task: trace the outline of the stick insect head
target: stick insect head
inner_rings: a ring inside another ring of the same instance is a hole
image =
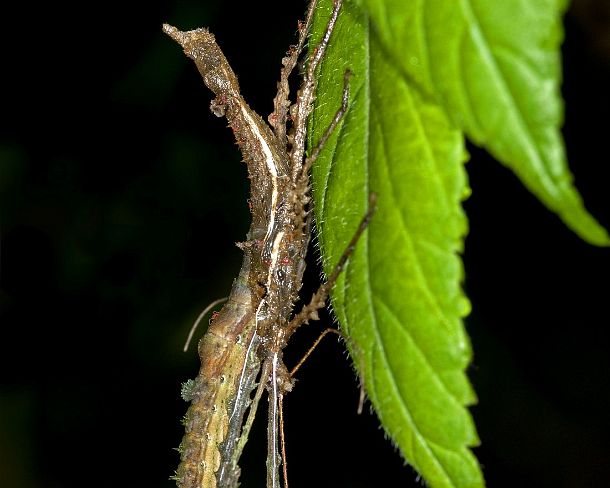
[[[183,32],[172,26],[164,23],[163,31],[182,46],[186,55],[190,58],[194,60],[200,73],[209,89],[213,91],[216,96],[227,95],[239,95],[239,86],[237,78],[215,40],[215,36],[205,28],[200,28],[193,30]]]

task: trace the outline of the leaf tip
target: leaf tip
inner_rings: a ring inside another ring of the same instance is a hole
[[[566,215],[562,216],[564,221],[568,227],[572,230],[582,239],[589,244],[601,247],[610,247],[610,237],[607,231],[584,207],[579,207],[577,212],[566,213]]]

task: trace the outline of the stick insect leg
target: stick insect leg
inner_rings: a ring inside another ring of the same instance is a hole
[[[286,455],[286,446],[284,426],[283,403],[284,396],[281,392],[278,396],[279,424],[280,443],[281,455],[283,462],[282,469],[283,467],[283,477],[284,483],[283,488],[288,488],[287,460]],[[294,368],[288,373],[290,377],[293,377],[294,375],[300,368],[313,352],[318,345],[325,336],[333,332],[343,338],[343,334],[339,330],[331,328],[326,328],[320,335]]]
[[[317,320],[318,316],[317,312],[320,308],[324,307],[330,291],[344,268],[348,259],[352,254],[359,239],[368,225],[376,208],[376,193],[371,193],[369,197],[369,207],[367,212],[361,221],[356,231],[332,272],[325,283],[315,292],[309,304],[305,305],[298,314],[296,314],[290,322],[287,327],[285,336],[288,337],[299,327],[310,320]]]
[[[254,397],[250,406],[247,419],[242,430],[242,434],[238,442],[236,449],[235,459],[239,459],[244,448],[254,421],[259,403],[266,386],[270,371],[270,364],[265,361],[261,374],[258,386]]]
[[[286,453],[286,447],[284,426],[283,405],[283,401],[284,395],[280,393],[278,398],[279,408],[279,422],[280,438],[281,454],[283,462],[283,474],[284,484],[283,488],[288,488],[287,462]],[[288,374],[292,378],[306,361],[323,339],[323,338],[332,333],[338,335],[342,340],[347,340],[345,336],[340,330],[333,328],[327,328],[322,332],[304,355]],[[357,411],[358,415],[362,413],[365,399],[365,392],[363,384],[361,380],[358,408]]]
[[[288,79],[293,70],[304,47],[310,29],[317,0],[312,0],[309,5],[304,24],[300,20],[298,29],[299,35],[297,46],[291,46],[286,56],[282,60],[283,66],[280,73],[280,80],[277,85],[278,91],[274,100],[274,110],[268,119],[278,139],[283,143],[286,141],[286,122],[291,104],[288,98],[290,93]]]
[[[333,4],[333,8],[330,19],[329,19],[326,30],[322,39],[318,45],[314,50],[311,57],[304,82],[307,83],[315,78],[315,72],[319,63],[323,57],[326,48],[328,44],[342,5],[342,0],[334,0]]]
[[[347,342],[347,338],[340,330],[333,328],[326,328],[319,336],[313,344],[289,373],[289,377],[293,377],[313,352],[325,336],[331,333],[337,334],[342,339]],[[360,377],[359,384],[359,400],[357,410],[358,415],[362,413],[366,396],[363,379]],[[360,356],[360,371],[364,370],[362,363],[362,359]],[[282,419],[282,413],[280,410],[280,419]],[[284,432],[281,432],[282,437]],[[282,438],[283,443],[283,437]]]
[[[305,354],[293,368],[289,373],[290,377],[293,377],[313,352],[325,336],[331,333],[337,334],[341,338],[345,338],[343,334],[337,329],[332,328],[328,328],[324,330]]]
[[[268,450],[267,457],[267,488],[281,488],[279,472],[279,467],[283,460],[278,448],[278,433],[280,430],[279,412],[280,408],[282,393],[278,384],[278,375],[280,367],[280,360],[278,352],[274,352],[266,361],[271,363],[270,380],[270,384],[268,392],[269,405],[268,424],[268,441],[267,446]]]
[[[290,154],[291,166],[293,169],[292,177],[295,182],[302,173],[301,170],[304,158],[305,146],[307,127],[307,119],[311,111],[316,89],[316,70],[325,53],[338,18],[342,4],[342,0],[334,0],[331,14],[326,26],[326,29],[322,38],[316,47],[312,50],[308,60],[308,65],[301,88],[298,95],[297,101],[291,110],[293,132],[291,141],[292,145]]]
[[[344,72],[344,84],[342,96],[342,104],[335,114],[331,123],[327,128],[315,147],[305,161],[302,170],[301,178],[306,179],[308,178],[308,173],[310,169],[339,123],[345,115],[348,109],[349,103],[349,96],[350,92],[349,79],[351,75],[351,71],[349,69]]]
[[[278,396],[279,418],[280,449],[283,462],[283,474],[284,484],[283,488],[288,488],[287,460],[286,455],[286,447],[284,426],[283,403],[284,396],[281,392]],[[332,328],[327,328],[322,332],[304,355],[288,374],[292,378],[306,361],[323,339],[323,338],[332,333],[337,335],[346,341],[346,338],[340,330]],[[358,407],[358,415],[362,412],[364,401],[364,387],[362,383],[360,385],[360,395]]]
[[[286,452],[285,433],[284,428],[283,405],[283,399],[284,395],[280,393],[278,400],[279,402],[279,423],[280,437],[281,455],[283,462],[283,476],[284,484],[283,488],[288,488],[288,482],[287,465]]]

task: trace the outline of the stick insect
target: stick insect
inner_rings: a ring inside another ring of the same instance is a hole
[[[349,71],[345,75],[342,103],[329,127],[309,155],[305,154],[307,120],[312,110],[316,87],[316,70],[324,56],[341,8],[342,0],[335,0],[323,37],[308,58],[303,81],[294,103],[290,102],[288,80],[304,48],[317,2],[311,1],[304,24],[299,24],[299,42],[290,48],[283,60],[273,112],[268,118],[269,126],[249,107],[241,95],[237,78],[211,33],[206,28],[183,32],[165,23],[162,30],[182,46],[186,55],[194,61],[205,83],[214,94],[210,109],[217,116],[227,118],[247,166],[251,185],[250,203],[252,222],[245,242],[238,244],[244,253],[243,263],[227,301],[198,344],[201,366],[198,376],[183,386],[183,398],[191,403],[184,420],[185,434],[180,447],[181,461],[175,477],[179,488],[237,488],[240,472],[238,461],[247,439],[263,390],[267,389],[269,397],[267,488],[279,488],[282,458],[280,446],[282,398],[292,389],[293,381],[282,360],[282,351],[290,337],[299,326],[317,317],[317,310],[325,305],[328,294],[372,216],[373,202],[344,254],[326,283],[313,295],[311,302],[295,315],[293,311],[301,287],[312,220],[310,196],[309,171],[330,135],[347,111],[349,96]]]

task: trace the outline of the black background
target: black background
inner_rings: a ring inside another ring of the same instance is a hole
[[[0,156],[0,486],[17,488],[170,486],[182,430],[179,421],[187,407],[179,397],[180,383],[195,374],[199,364],[194,351],[181,353],[182,343],[196,315],[212,300],[226,294],[239,266],[241,253],[232,243],[243,238],[248,226],[246,171],[226,126],[207,111],[211,95],[179,48],[159,31],[165,20],[187,29],[205,24],[213,30],[239,77],[244,96],[259,113],[270,113],[280,61],[305,10],[305,1],[225,2],[200,0],[193,2],[93,3],[86,7],[28,4],[22,11],[3,14]],[[471,228],[465,252],[466,290],[474,305],[467,324],[476,355],[469,373],[479,395],[479,405],[472,409],[483,444],[476,451],[490,486],[603,487],[610,481],[610,374],[608,350],[610,251],[585,245],[523,189],[514,176],[476,148],[468,165],[474,195],[466,202]],[[290,486],[418,486],[414,472],[404,466],[370,412],[357,416],[358,389],[342,345],[331,339],[324,342],[300,372],[297,387],[285,400]],[[577,185],[592,213],[610,229],[607,168],[610,103],[609,12],[605,2],[577,1],[566,18],[565,69],[566,145]],[[242,463],[243,487],[264,486],[265,425],[262,413]],[[299,332],[285,355],[293,364],[331,318]],[[319,273],[312,258],[307,282],[313,287]]]

